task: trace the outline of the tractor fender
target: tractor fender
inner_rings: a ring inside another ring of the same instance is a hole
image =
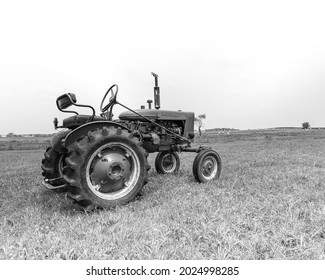
[[[60,153],[64,152],[65,149],[63,145],[61,144],[63,143],[62,140],[66,138],[66,137],[71,131],[70,129],[66,129],[58,132],[53,135],[50,141],[50,144],[52,148],[56,151]]]
[[[66,137],[63,144],[65,148],[67,148],[72,144],[74,143],[83,136],[87,135],[89,133],[88,132],[108,126],[120,127],[129,131],[130,132],[131,130],[125,126],[116,122],[112,121],[95,121],[80,126],[69,133]]]

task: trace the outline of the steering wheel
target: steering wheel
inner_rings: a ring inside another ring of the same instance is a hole
[[[118,86],[119,85],[115,84],[108,89],[103,98],[101,103],[100,108],[101,112],[106,112],[116,101],[116,99],[118,91]],[[109,100],[109,103],[104,107],[103,108],[104,100],[105,102],[107,96],[111,91],[111,96]],[[114,88],[116,88],[115,91],[114,93]]]

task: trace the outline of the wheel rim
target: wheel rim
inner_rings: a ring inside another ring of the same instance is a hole
[[[166,153],[162,158],[162,168],[163,168],[165,172],[170,173],[174,172],[176,170],[177,164],[176,159],[174,155],[170,153]]]
[[[134,150],[124,143],[113,142],[115,143],[108,143],[100,147],[91,155],[86,168],[86,177],[87,183],[91,191],[97,196],[106,200],[114,200],[123,197],[133,189],[137,182],[140,175],[140,162],[138,157]]]
[[[204,178],[208,181],[213,179],[216,175],[218,170],[218,166],[216,158],[212,156],[209,156],[205,158],[202,163],[202,171],[201,173]]]

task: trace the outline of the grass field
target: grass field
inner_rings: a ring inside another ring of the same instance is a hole
[[[232,132],[228,135],[222,135],[212,132],[196,140],[195,145],[202,144],[212,146],[222,157],[223,171],[220,179],[208,184],[196,184],[191,170],[194,154],[181,154],[181,168],[177,175],[157,175],[153,167],[149,172],[150,181],[144,190],[144,195],[124,206],[111,210],[105,210],[86,213],[81,211],[62,193],[57,193],[44,189],[41,184],[42,179],[40,165],[47,139],[36,141],[29,145],[24,139],[20,145],[12,143],[10,150],[3,148],[0,152],[0,189],[0,259],[325,259],[325,131],[279,130],[275,131],[260,131]],[[150,155],[149,162],[153,165],[154,155]],[[10,143],[1,143],[8,148]]]

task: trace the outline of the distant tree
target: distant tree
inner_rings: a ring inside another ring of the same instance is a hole
[[[310,126],[309,122],[306,122],[302,123],[302,128],[305,129],[309,129],[310,127]]]
[[[203,121],[203,119],[206,119],[206,114],[201,114],[196,117],[194,119],[196,125],[198,128],[200,137],[202,134],[202,127],[204,126]]]
[[[15,134],[11,132],[9,133],[8,133],[6,137],[14,137],[15,135]]]

